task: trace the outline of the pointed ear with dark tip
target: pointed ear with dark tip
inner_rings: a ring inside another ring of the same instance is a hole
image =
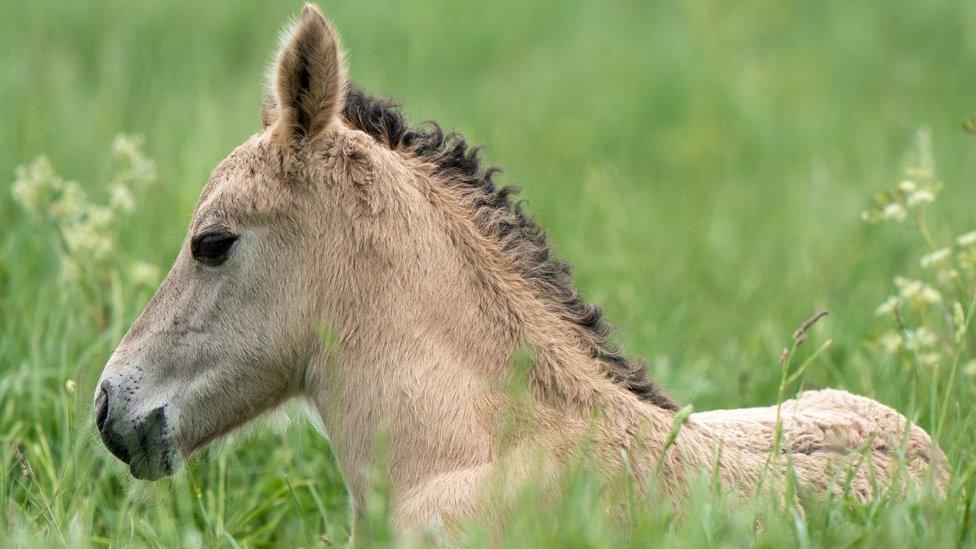
[[[306,4],[293,31],[287,35],[278,54],[274,75],[273,92],[275,96],[273,119],[266,122],[271,123],[274,139],[287,149],[293,150],[322,133],[333,123],[342,108],[346,83],[345,68],[337,34],[332,25],[314,4]]]

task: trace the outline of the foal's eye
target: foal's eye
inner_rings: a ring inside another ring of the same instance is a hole
[[[217,266],[223,263],[228,259],[231,248],[238,238],[234,233],[220,231],[222,232],[209,232],[194,237],[191,243],[191,251],[193,258],[204,264],[211,266]]]

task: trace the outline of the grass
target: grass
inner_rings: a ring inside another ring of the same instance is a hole
[[[941,242],[976,227],[976,140],[959,127],[976,109],[976,5],[951,0],[863,2],[584,1],[533,5],[509,0],[473,5],[414,0],[395,4],[327,2],[350,52],[352,77],[371,90],[399,98],[415,120],[434,119],[488,145],[488,159],[505,167],[504,180],[517,182],[563,256],[575,264],[578,286],[607,309],[628,352],[645,356],[676,399],[699,410],[775,403],[781,390],[780,352],[797,323],[822,307],[832,312],[812,330],[808,353],[829,338],[834,343],[805,368],[803,387],[838,386],[889,403],[939,435],[958,479],[946,501],[897,497],[859,506],[843,500],[809,502],[805,516],[762,500],[731,504],[702,481],[682,512],[654,503],[623,527],[591,513],[596,496],[586,482],[573,483],[566,504],[544,517],[527,510],[504,536],[506,544],[633,545],[972,545],[976,540],[973,518],[975,379],[961,366],[932,368],[877,351],[876,341],[894,322],[872,313],[891,291],[893,275],[920,276],[919,256],[928,249],[908,225],[867,225],[858,218],[873,194],[898,180],[917,128],[930,129],[935,165],[948,187],[930,210],[933,238]],[[92,426],[91,393],[105,360],[150,293],[121,283],[99,298],[114,314],[93,323],[89,297],[59,285],[59,262],[50,242],[5,191],[0,193],[0,528],[3,545],[311,545],[346,541],[349,516],[344,488],[325,441],[302,419],[287,429],[259,429],[202,454],[179,479],[151,485],[135,483],[100,447]],[[118,131],[142,134],[160,181],[138,197],[136,212],[115,226],[118,254],[167,268],[179,247],[198,192],[218,161],[257,128],[263,76],[282,23],[299,9],[296,2],[237,3],[3,0],[0,40],[4,69],[0,76],[0,181],[14,181],[14,168],[45,153],[62,176],[80,181],[94,199],[106,200],[113,168],[107,150]]]

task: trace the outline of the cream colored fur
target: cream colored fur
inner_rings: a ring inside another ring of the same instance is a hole
[[[587,448],[593,475],[610,483],[624,471],[658,485],[663,494],[680,497],[690,476],[712,471],[727,485],[751,494],[762,476],[776,486],[790,460],[801,483],[818,491],[842,489],[845,469],[854,466],[851,493],[866,499],[887,488],[896,472],[898,452],[906,453],[910,479],[925,481],[929,464],[936,463],[934,482],[939,488],[946,483],[943,458],[926,433],[885,405],[841,391],[812,391],[782,405],[783,452],[772,461],[776,407],[693,413],[668,451],[663,450],[676,413],[653,406],[610,381],[564,318],[513,266],[511,255],[477,229],[468,198],[433,174],[433,167],[411,155],[384,147],[340,118],[346,74],[335,31],[316,7],[309,5],[278,56],[274,100],[265,115],[266,128],[246,141],[218,166],[201,196],[183,248],[166,281],[110,359],[102,379],[132,389],[132,402],[122,413],[135,417],[157,406],[166,406],[169,442],[183,456],[290,397],[304,395],[316,405],[347,483],[357,518],[376,477],[367,473],[379,465],[391,492],[391,519],[403,531],[415,532],[483,512],[502,521],[506,497],[489,498],[499,481],[508,495],[528,480],[554,479]],[[190,237],[212,227],[224,227],[241,236],[228,262],[216,268],[195,263],[189,252]],[[528,349],[531,366],[522,378],[513,366],[520,349]],[[374,452],[378,439],[386,446],[381,460]]]

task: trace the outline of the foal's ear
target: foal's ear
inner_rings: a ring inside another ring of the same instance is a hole
[[[279,52],[273,76],[274,113],[262,113],[266,125],[272,125],[273,138],[287,149],[294,149],[323,132],[336,118],[341,110],[346,88],[345,66],[336,31],[317,6],[307,3],[303,8],[300,18],[291,32],[286,34]]]

